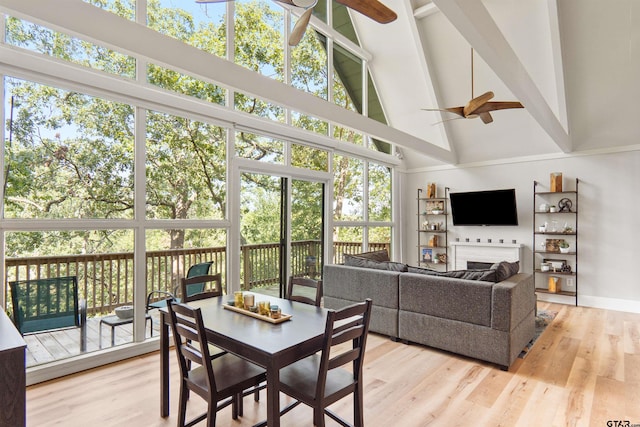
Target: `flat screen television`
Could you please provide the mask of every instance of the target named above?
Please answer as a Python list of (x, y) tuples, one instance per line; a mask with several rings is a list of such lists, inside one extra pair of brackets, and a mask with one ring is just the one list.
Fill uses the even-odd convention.
[(450, 193), (452, 221), (454, 226), (517, 226), (518, 222), (515, 189), (498, 190)]

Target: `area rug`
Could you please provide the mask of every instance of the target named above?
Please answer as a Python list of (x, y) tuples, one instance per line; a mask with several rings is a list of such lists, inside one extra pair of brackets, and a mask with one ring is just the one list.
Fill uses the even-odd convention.
[(535, 319), (535, 332), (534, 336), (531, 341), (527, 344), (518, 357), (524, 359), (528, 354), (532, 348), (534, 344), (548, 325), (550, 324), (557, 314), (557, 312), (548, 310), (538, 310), (537, 315)]

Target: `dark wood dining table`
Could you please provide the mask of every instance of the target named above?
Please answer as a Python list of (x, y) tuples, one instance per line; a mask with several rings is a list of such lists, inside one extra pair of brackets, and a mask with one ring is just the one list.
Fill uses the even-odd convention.
[[(255, 294), (256, 302), (266, 300), (279, 306), (283, 314), (290, 314), (292, 318), (279, 324), (274, 324), (223, 308), (230, 297), (226, 296), (190, 302), (190, 306), (201, 308), (204, 323), (208, 340), (217, 346), (265, 368), (267, 373), (267, 426), (272, 427), (280, 426), (279, 387), (279, 372), (281, 368), (320, 350), (322, 345), (327, 313), (325, 309), (305, 304), (259, 294)], [(169, 417), (169, 322), (167, 309), (163, 307), (160, 311), (162, 320), (160, 333), (161, 417)]]

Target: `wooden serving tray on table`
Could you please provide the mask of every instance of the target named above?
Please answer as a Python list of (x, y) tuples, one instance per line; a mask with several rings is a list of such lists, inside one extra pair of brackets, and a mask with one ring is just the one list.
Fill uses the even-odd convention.
[(278, 324), (290, 320), (292, 317), (292, 315), (282, 313), (279, 319), (274, 319), (269, 316), (261, 315), (262, 314), (252, 312), (248, 310), (227, 304), (222, 305), (226, 309), (239, 313), (262, 320), (274, 324)]

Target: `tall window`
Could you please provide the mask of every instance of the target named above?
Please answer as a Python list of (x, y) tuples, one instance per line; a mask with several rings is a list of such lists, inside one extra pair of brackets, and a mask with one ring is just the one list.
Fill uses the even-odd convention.
[(20, 79), (5, 78), (5, 109), (9, 120), (8, 137), (5, 147), (4, 218), (133, 218), (133, 110), (131, 106)]
[(345, 156), (334, 155), (334, 189), (333, 212), (335, 226), (333, 236), (335, 252), (334, 257), (334, 262), (341, 262), (342, 253), (357, 253), (363, 250), (385, 249), (390, 250), (392, 217), (391, 206), (391, 171), (388, 167), (378, 164)]
[(226, 195), (226, 129), (181, 117), (150, 111), (147, 119), (146, 164), (147, 186), (147, 217), (158, 219), (221, 219), (225, 217)]

